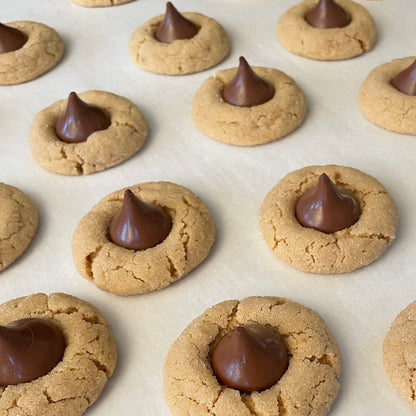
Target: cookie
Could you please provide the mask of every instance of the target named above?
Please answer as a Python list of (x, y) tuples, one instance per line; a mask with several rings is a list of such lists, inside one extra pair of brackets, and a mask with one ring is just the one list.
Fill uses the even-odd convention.
[(139, 110), (132, 102), (125, 98), (105, 91), (88, 91), (79, 95), (85, 102), (98, 106), (106, 112), (111, 118), (111, 124), (107, 129), (94, 132), (86, 141), (78, 143), (66, 143), (59, 139), (56, 133), (56, 123), (59, 116), (65, 111), (67, 100), (61, 100), (46, 108), (35, 116), (29, 132), (29, 144), (32, 155), (35, 160), (42, 168), (55, 173), (66, 175), (82, 175), (98, 172), (119, 164), (134, 155), (142, 146), (148, 134), (148, 130), (145, 119)]
[(404, 134), (416, 135), (416, 97), (405, 94), (392, 86), (391, 81), (397, 74), (409, 66), (415, 60), (415, 56), (406, 58), (396, 59), (388, 63), (383, 64), (377, 67), (370, 72), (364, 81), (360, 89), (359, 96), (359, 104), (361, 111), (366, 118), (375, 124), (388, 130)]
[(376, 27), (373, 19), (364, 7), (350, 0), (337, 0), (337, 4), (343, 8), (349, 15), (351, 20), (349, 24), (344, 27), (328, 28), (317, 28), (312, 26), (305, 20), (304, 16), (318, 2), (315, 0), (305, 0), (291, 8), (280, 17), (277, 26), (277, 36), (282, 46), (292, 53), (311, 59), (318, 60), (341, 60), (348, 59), (363, 54), (371, 49), (376, 39)]
[[(338, 379), (341, 371), (341, 359), (336, 341), (320, 316), (310, 309), (286, 299), (275, 297), (249, 297), (240, 301), (232, 300), (219, 303), (206, 311), (192, 322), (182, 333), (169, 350), (164, 367), (164, 395), (173, 414), (178, 415), (263, 415), (323, 415), (327, 414), (337, 394), (339, 387)], [(247, 394), (222, 385), (216, 377), (211, 366), (211, 356), (214, 345), (223, 335), (237, 326), (248, 324), (260, 324), (277, 331), (283, 339), (287, 347), (290, 358), (288, 368), (278, 382), (267, 390)]]
[(392, 383), (396, 390), (414, 406), (416, 406), (416, 310), (416, 301), (414, 301), (403, 310), (399, 314), (394, 320), (383, 342), (383, 359), (385, 368)]
[(51, 416), (80, 415), (84, 413), (88, 407), (96, 401), (115, 368), (117, 356), (116, 348), (113, 337), (105, 320), (97, 309), (88, 303), (72, 296), (60, 293), (54, 293), (49, 296), (40, 293), (9, 301), (0, 306), (0, 325), (7, 325), (12, 321), (28, 318), (42, 318), (53, 321), (63, 332), (66, 343), (66, 348), (62, 359), (49, 373), (30, 382), (22, 383), (14, 385), (0, 386), (0, 414), (27, 416), (36, 415)]
[(105, 197), (85, 215), (78, 225), (73, 235), (72, 248), (74, 263), (79, 273), (101, 289), (117, 295), (132, 295), (162, 289), (186, 275), (206, 258), (214, 241), (215, 227), (208, 210), (199, 198), (184, 187), (168, 182), (150, 182), (133, 186), (129, 188), (135, 195), (145, 202), (159, 205), (167, 211), (172, 220), (172, 228), (167, 237), (159, 244), (151, 248), (136, 251), (122, 247), (110, 241), (108, 233), (110, 223), (122, 205), (124, 189), (115, 192)]
[(13, 27), (23, 32), (28, 38), (25, 44), (19, 49), (9, 52), (0, 54), (0, 85), (10, 85), (23, 83), (34, 79), (42, 75), (54, 67), (61, 59), (64, 53), (65, 47), (63, 40), (55, 30), (39, 22), (23, 21), (17, 21), (15, 22), (7, 23), (7, 26)]
[(31, 242), (37, 229), (38, 223), (38, 212), (32, 200), (20, 190), (12, 186), (0, 182), (0, 210), (1, 214), (0, 219), (0, 271), (7, 267), (23, 254)]
[[(268, 194), (264, 200), (260, 210), (259, 218), (260, 230), (267, 244), (277, 257), (299, 270), (312, 273), (330, 274), (350, 272), (358, 268), (369, 264), (381, 256), (395, 237), (398, 221), (397, 208), (394, 201), (383, 186), (374, 178), (356, 169), (340, 166), (328, 165), (306, 167), (290, 173), (279, 182)], [(335, 185), (340, 186), (350, 191), (357, 199), (361, 207), (361, 214), (356, 222), (349, 227), (333, 233), (326, 233), (302, 226), (296, 218), (295, 209), (298, 200), (307, 191), (316, 185), (319, 176), (325, 172)]]
[(225, 101), (222, 95), (223, 88), (233, 79), (237, 72), (237, 67), (220, 71), (213, 77), (208, 78), (198, 90), (192, 102), (192, 117), (195, 125), (204, 134), (218, 141), (228, 144), (239, 146), (251, 146), (268, 143), (284, 136), (296, 129), (302, 122), (306, 113), (306, 101), (303, 93), (292, 78), (282, 72), (272, 68), (252, 67), (255, 73), (274, 87), (274, 94), (272, 98), (262, 104), (249, 107), (242, 107), (230, 104)]
[(132, 1), (134, 0), (70, 0), (74, 3), (80, 6), (87, 7), (103, 7), (114, 6), (124, 4)]
[(169, 43), (159, 42), (154, 35), (164, 18), (164, 15), (154, 17), (135, 30), (129, 42), (129, 53), (132, 60), (141, 68), (150, 72), (167, 75), (183, 75), (202, 71), (219, 63), (228, 55), (230, 48), (230, 42), (226, 31), (216, 20), (195, 12), (180, 13), (200, 28), (196, 35), (189, 39), (182, 39)]

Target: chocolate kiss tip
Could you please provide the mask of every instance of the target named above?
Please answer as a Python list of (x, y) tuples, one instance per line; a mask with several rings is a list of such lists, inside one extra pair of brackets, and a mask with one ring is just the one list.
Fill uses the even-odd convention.
[(110, 224), (109, 231), (110, 240), (114, 243), (125, 248), (135, 250), (144, 250), (155, 246), (162, 242), (169, 234), (172, 226), (172, 221), (168, 213), (161, 207), (157, 205), (146, 203), (135, 196), (131, 190), (127, 189), (124, 194), (123, 202), (120, 210), (113, 218)]
[(262, 104), (270, 100), (274, 94), (274, 89), (272, 85), (256, 74), (247, 62), (245, 58), (241, 56), (239, 59), (239, 66), (236, 74), (232, 80), (223, 88), (223, 97), (224, 101), (232, 105), (243, 107), (250, 107)]
[(296, 216), (299, 222), (302, 226), (326, 233), (333, 233), (348, 228), (357, 221), (361, 214), (360, 205), (353, 193), (344, 188), (338, 187), (333, 183), (327, 175), (324, 173), (320, 175), (317, 185), (304, 193), (299, 199), (296, 205)]
[(328, 29), (331, 28), (339, 28), (347, 26), (351, 20), (349, 14), (340, 6), (333, 0), (319, 0), (319, 2), (311, 9), (307, 12), (305, 16), (305, 20), (312, 26), (316, 28)]
[(0, 22), (0, 54), (14, 51), (19, 49), (28, 41), (28, 36), (23, 32), (13, 27), (5, 25)]
[(187, 19), (181, 14), (178, 11), (171, 2), (167, 2), (165, 15), (163, 20), (158, 27), (155, 33), (155, 38), (159, 41), (163, 43), (171, 43), (177, 40), (190, 39), (198, 33), (199, 29), (193, 22)]
[(416, 96), (416, 59), (410, 66), (406, 68), (394, 77), (391, 82), (392, 86), (401, 92), (407, 95), (412, 96)]

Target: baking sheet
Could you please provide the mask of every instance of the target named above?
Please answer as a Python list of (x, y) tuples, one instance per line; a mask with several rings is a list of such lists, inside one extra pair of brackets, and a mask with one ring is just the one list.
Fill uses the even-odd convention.
[[(88, 416), (137, 415), (170, 415), (162, 393), (162, 370), (166, 354), (171, 344), (190, 321), (212, 305), (224, 300), (256, 295), (284, 296), (314, 309), (323, 317), (338, 341), (343, 359), (340, 393), (331, 410), (331, 416), (357, 415), (406, 416), (414, 414), (414, 409), (394, 391), (383, 368), (381, 346), (386, 332), (397, 313), (416, 298), (415, 260), (416, 244), (416, 144), (415, 137), (388, 132), (368, 122), (360, 113), (357, 102), (358, 88), (371, 69), (392, 59), (416, 54), (415, 18), (416, 4), (413, 0), (358, 1), (374, 16), (378, 30), (378, 40), (372, 51), (360, 57), (340, 62), (316, 62), (290, 54), (276, 41), (276, 20), (297, 1), (285, 0), (176, 0), (175, 5), (181, 11), (197, 11), (217, 19), (230, 35), (232, 47), (229, 57), (216, 67), (201, 73), (179, 77), (160, 76), (142, 71), (128, 57), (128, 42), (133, 31), (146, 20), (164, 12), (165, 1), (140, 0), (112, 8), (89, 9), (76, 6), (68, 0), (1, 0), (2, 23), (18, 20), (40, 21), (56, 29), (64, 39), (67, 48), (65, 57), (57, 67), (42, 77), (22, 85), (0, 87), (0, 181), (18, 187), (33, 199), (40, 212), (40, 227), (30, 248), (18, 261), (0, 274), (0, 302), (36, 292), (66, 292), (91, 302), (100, 308), (113, 329), (119, 352), (118, 366), (100, 398), (87, 412)], [(167, 180), (186, 186), (205, 201), (216, 223), (217, 237), (211, 253), (205, 262), (184, 279), (160, 292), (122, 298), (103, 292), (79, 276), (72, 262), (70, 243), (75, 227), (86, 212), (104, 196), (117, 189), (141, 182)], [(377, 178), (388, 190), (398, 204), (400, 223), (396, 240), (380, 260), (351, 274), (330, 276), (306, 274), (295, 270), (275, 258), (260, 235), (257, 218), (260, 206), (267, 192), (288, 172), (309, 165), (331, 163), (355, 167)], [(91, 89), (106, 90), (129, 98), (143, 111), (150, 128), (148, 140), (140, 152), (123, 164), (103, 172), (83, 177), (65, 177), (45, 171), (34, 162), (28, 149), (28, 130), (35, 114), (72, 91), (80, 92)], [(194, 94), (204, 80), (218, 70), (237, 66), (239, 55), (244, 55), (251, 65), (275, 67), (293, 77), (304, 91), (308, 102), (308, 113), (301, 127), (281, 141), (252, 148), (241, 148), (224, 145), (202, 135), (193, 125), (190, 114), (190, 104)]]

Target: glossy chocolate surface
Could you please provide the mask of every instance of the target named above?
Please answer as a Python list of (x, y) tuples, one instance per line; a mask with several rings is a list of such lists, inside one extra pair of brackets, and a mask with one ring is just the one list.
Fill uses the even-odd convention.
[(74, 143), (86, 141), (91, 134), (97, 131), (107, 129), (111, 123), (110, 117), (101, 109), (95, 105), (89, 104), (81, 100), (75, 92), (71, 92), (69, 96), (67, 106), (65, 112), (57, 119), (56, 126), (56, 133), (60, 140), (69, 143)]
[(54, 323), (49, 320), (36, 318), (28, 318), (15, 321), (6, 326), (0, 326), (0, 385), (6, 386), (29, 382), (38, 378), (50, 372), (62, 359), (66, 346), (64, 337), (61, 330)]
[(168, 213), (161, 207), (157, 205), (146, 203), (135, 196), (131, 190), (126, 190), (120, 211), (115, 215), (110, 224), (109, 231), (110, 240), (114, 243), (125, 248), (136, 250), (144, 250), (155, 246), (163, 241), (168, 235), (172, 227), (172, 220)]
[(186, 39), (190, 39), (198, 33), (199, 27), (189, 20), (180, 14), (171, 2), (167, 2), (165, 15), (163, 20), (157, 29), (155, 34), (155, 38), (159, 41), (165, 43), (171, 43), (177, 40)]
[(28, 38), (26, 34), (19, 30), (13, 27), (5, 25), (0, 23), (0, 54), (9, 52), (17, 50), (21, 48), (26, 42)]
[(336, 186), (324, 172), (319, 178), (317, 185), (303, 194), (299, 199), (296, 205), (296, 216), (300, 224), (305, 227), (312, 228), (325, 233), (333, 233), (349, 227), (357, 221), (361, 213), (360, 205), (353, 193), (346, 189)]
[(281, 377), (286, 370), (288, 363), (288, 355), (287, 348), (285, 344), (278, 333), (268, 327), (252, 324), (254, 325), (239, 326), (229, 332), (218, 342), (213, 351), (211, 361), (212, 366), (216, 376), (226, 386), (245, 392), (262, 391), (274, 385)]
[(391, 84), (398, 90), (409, 96), (416, 96), (416, 59), (411, 65), (402, 71), (398, 74), (392, 79)]
[(236, 106), (245, 107), (250, 107), (262, 104), (270, 100), (274, 94), (274, 89), (272, 85), (257, 75), (248, 64), (244, 57), (239, 57), (239, 66), (235, 77), (223, 88), (223, 99), (228, 103)]
[(347, 26), (351, 20), (349, 14), (340, 6), (333, 0), (319, 0), (316, 6), (307, 12), (305, 16), (305, 20), (312, 26), (316, 28), (341, 28)]

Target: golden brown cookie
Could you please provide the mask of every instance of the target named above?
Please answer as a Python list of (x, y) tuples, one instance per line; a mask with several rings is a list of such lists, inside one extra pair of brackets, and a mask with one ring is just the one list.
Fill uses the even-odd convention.
[(80, 6), (87, 7), (103, 7), (114, 6), (124, 4), (132, 1), (134, 0), (70, 0), (74, 3)]
[(383, 359), (385, 368), (392, 383), (398, 392), (416, 407), (416, 300), (405, 308), (394, 320), (384, 340), (383, 347)]
[(54, 293), (49, 296), (39, 293), (10, 301), (0, 306), (0, 325), (6, 325), (13, 321), (25, 318), (40, 318), (51, 319), (62, 330), (65, 337), (66, 347), (63, 358), (49, 373), (30, 382), (5, 386), (0, 386), (0, 415), (10, 415), (31, 416), (35, 415), (50, 416), (75, 416), (83, 414), (89, 406), (95, 402), (103, 389), (108, 379), (112, 374), (116, 365), (117, 353), (113, 337), (105, 320), (97, 309), (90, 304), (72, 296), (60, 293)]
[[(164, 368), (164, 394), (173, 415), (226, 415), (230, 416), (259, 415), (266, 416), (286, 414), (291, 416), (320, 415), (327, 414), (337, 394), (339, 387), (338, 379), (341, 371), (341, 359), (336, 341), (320, 316), (310, 309), (286, 299), (275, 297), (249, 297), (240, 301), (236, 300), (225, 301), (214, 306), (190, 323), (174, 343), (168, 353)], [(222, 385), (215, 376), (211, 364), (211, 353), (216, 342), (226, 333), (237, 326), (248, 324), (260, 324), (275, 330), (281, 335), (288, 349), (290, 360), (287, 370), (276, 384), (264, 391), (245, 394)]]
[(287, 50), (297, 55), (316, 60), (339, 60), (348, 59), (364, 53), (371, 49), (376, 39), (376, 27), (373, 19), (366, 9), (360, 5), (350, 0), (337, 0), (337, 3), (350, 15), (351, 21), (347, 26), (339, 28), (322, 29), (313, 27), (305, 20), (304, 16), (317, 2), (317, 0), (305, 0), (291, 8), (280, 17), (277, 26), (277, 35), (280, 42)]
[(275, 91), (273, 98), (262, 104), (251, 107), (241, 107), (226, 103), (222, 96), (223, 87), (232, 80), (237, 72), (237, 67), (220, 71), (213, 77), (208, 78), (197, 91), (192, 103), (192, 118), (197, 128), (206, 135), (223, 143), (241, 146), (250, 146), (267, 143), (283, 137), (298, 127), (304, 119), (306, 112), (306, 101), (303, 93), (292, 78), (282, 72), (272, 68), (252, 67), (255, 73), (273, 86)]
[[(395, 237), (398, 222), (397, 209), (394, 201), (383, 186), (374, 178), (354, 168), (333, 165), (305, 167), (290, 173), (279, 182), (267, 195), (261, 207), (259, 216), (260, 230), (266, 242), (277, 257), (295, 268), (305, 272), (328, 274), (351, 272), (376, 260), (387, 248)], [(361, 207), (361, 214), (357, 222), (345, 229), (332, 233), (327, 234), (311, 228), (303, 227), (298, 221), (295, 215), (296, 204), (301, 195), (316, 185), (318, 177), (325, 172), (335, 185), (341, 186), (352, 192), (359, 202)]]
[(125, 98), (105, 91), (88, 91), (79, 95), (81, 99), (90, 104), (97, 105), (111, 117), (111, 124), (107, 129), (94, 132), (86, 141), (78, 143), (67, 143), (60, 140), (56, 134), (55, 128), (57, 119), (64, 111), (68, 100), (61, 100), (48, 107), (36, 115), (31, 125), (29, 136), (29, 143), (32, 156), (41, 167), (49, 171), (65, 175), (78, 175), (95, 173), (119, 164), (134, 155), (142, 146), (147, 136), (148, 131), (145, 119), (139, 110), (132, 102)]
[(200, 28), (197, 34), (190, 39), (177, 40), (171, 43), (163, 43), (158, 41), (155, 37), (155, 33), (160, 23), (163, 21), (164, 15), (157, 16), (151, 19), (135, 30), (131, 38), (129, 44), (129, 53), (131, 58), (138, 66), (147, 71), (167, 75), (181, 75), (203, 71), (219, 63), (228, 55), (230, 48), (230, 42), (227, 33), (219, 23), (213, 19), (198, 13), (190, 12), (180, 13), (195, 24)]
[(6, 24), (20, 30), (28, 36), (27, 42), (19, 49), (9, 52), (0, 54), (0, 85), (10, 85), (23, 83), (35, 79), (51, 69), (58, 63), (64, 54), (65, 46), (63, 41), (55, 30), (39, 22), (23, 21), (17, 21)]
[(38, 212), (32, 200), (20, 190), (12, 186), (0, 182), (0, 271), (7, 267), (22, 255), (32, 241), (38, 226)]
[(383, 64), (377, 67), (370, 72), (364, 81), (360, 89), (359, 98), (359, 104), (361, 111), (366, 118), (372, 122), (388, 130), (405, 134), (416, 135), (416, 97), (405, 94), (392, 86), (391, 81), (397, 74), (409, 66), (415, 60), (415, 56), (406, 58), (396, 59), (388, 63)]
[(78, 225), (74, 233), (72, 243), (73, 258), (78, 272), (101, 289), (119, 295), (132, 295), (157, 290), (165, 287), (186, 275), (206, 258), (214, 241), (215, 227), (208, 210), (199, 198), (184, 187), (168, 182), (150, 182), (133, 186), (128, 188), (143, 201), (161, 206), (168, 212), (172, 219), (172, 228), (165, 240), (152, 248), (136, 251), (119, 246), (109, 240), (108, 233), (110, 222), (121, 206), (125, 189), (114, 192), (104, 198), (85, 215)]

